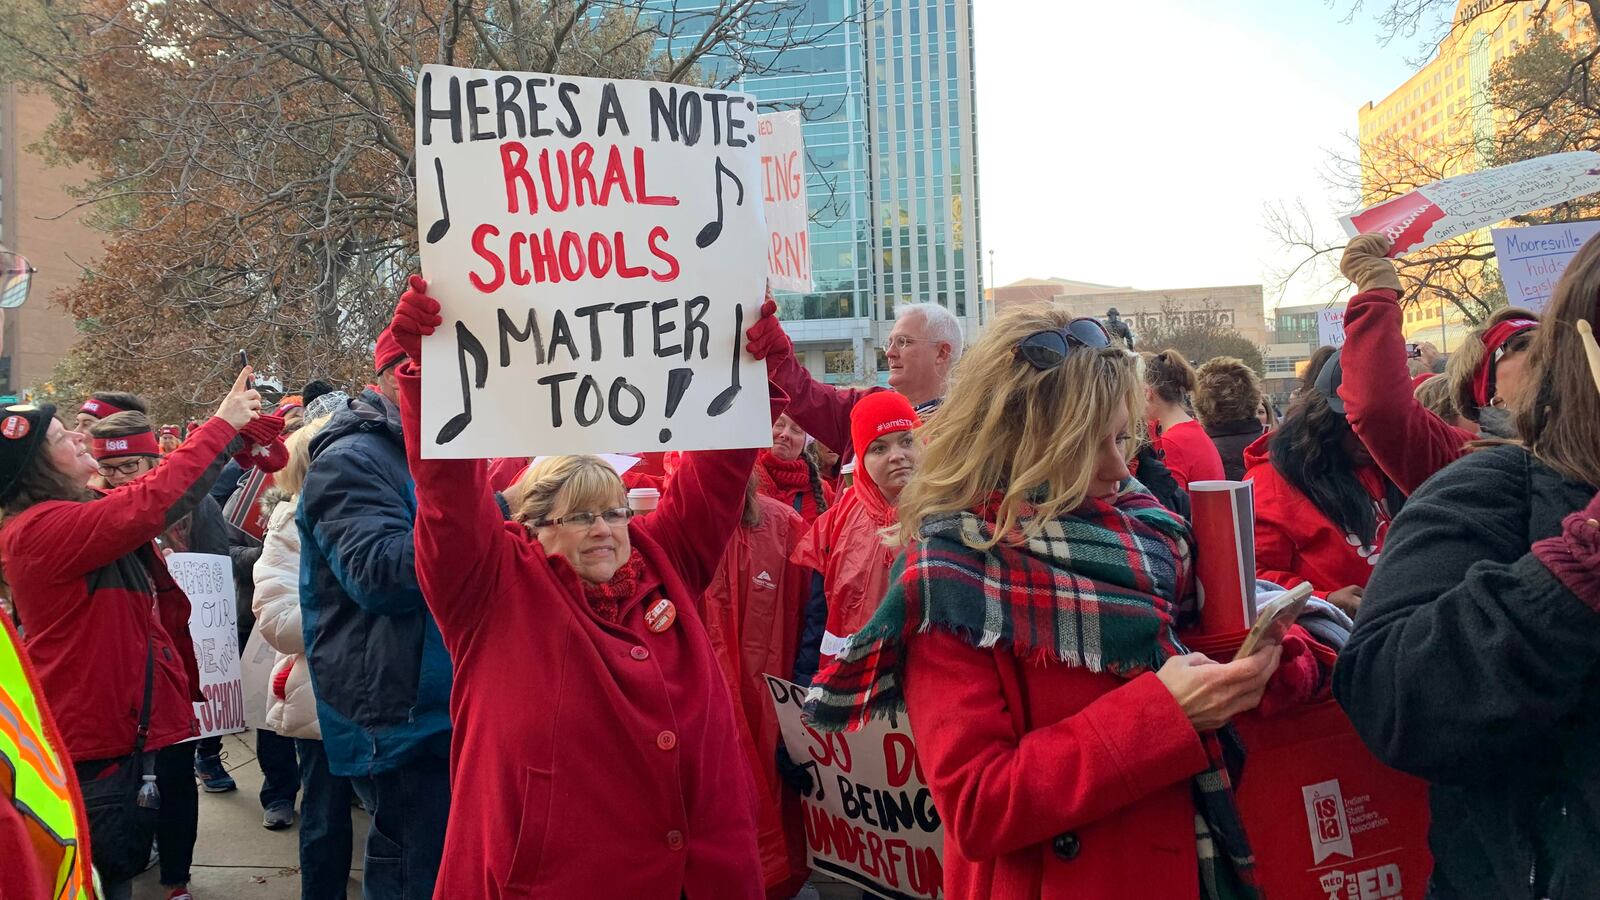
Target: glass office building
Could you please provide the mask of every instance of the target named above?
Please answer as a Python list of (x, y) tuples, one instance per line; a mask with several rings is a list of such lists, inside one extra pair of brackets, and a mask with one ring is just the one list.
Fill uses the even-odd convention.
[[(799, 108), (804, 112), (814, 290), (806, 294), (778, 294), (786, 327), (815, 375), (837, 383), (884, 378), (881, 350), (898, 304), (936, 301), (960, 317), (970, 341), (984, 316), (978, 229), (976, 128), (973, 94), (971, 0), (803, 0), (797, 12), (777, 17), (785, 29), (794, 24), (803, 44), (784, 51), (769, 73), (742, 78), (735, 87), (755, 95), (767, 109)], [(715, 3), (663, 0), (663, 29), (680, 36), (700, 34)]]

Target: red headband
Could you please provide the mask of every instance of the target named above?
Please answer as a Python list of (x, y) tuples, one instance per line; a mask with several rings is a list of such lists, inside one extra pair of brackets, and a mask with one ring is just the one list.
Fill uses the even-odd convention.
[(147, 431), (123, 436), (104, 438), (91, 438), (91, 452), (96, 460), (133, 456), (145, 456), (158, 457), (160, 453), (157, 439), (153, 433)]
[(1505, 343), (1515, 336), (1538, 326), (1538, 321), (1527, 319), (1510, 319), (1494, 325), (1483, 335), (1482, 340), (1485, 352), (1474, 373), (1473, 390), (1474, 401), (1478, 407), (1487, 406), (1491, 400), (1490, 392), (1494, 369)]
[(85, 401), (79, 411), (97, 418), (104, 418), (113, 414), (128, 411), (106, 401), (96, 399), (91, 397)]

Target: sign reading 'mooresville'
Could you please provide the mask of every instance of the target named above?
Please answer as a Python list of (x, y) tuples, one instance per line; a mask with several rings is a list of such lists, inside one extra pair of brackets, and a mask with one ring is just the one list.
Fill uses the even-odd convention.
[(423, 342), (423, 456), (445, 458), (764, 446), (771, 441), (764, 367), (743, 353), (744, 337), (763, 301), (767, 263), (755, 102), (745, 94), (672, 84), (463, 69), (429, 65), (422, 70), (416, 97), (418, 211), (423, 274), (443, 308), (444, 326)]

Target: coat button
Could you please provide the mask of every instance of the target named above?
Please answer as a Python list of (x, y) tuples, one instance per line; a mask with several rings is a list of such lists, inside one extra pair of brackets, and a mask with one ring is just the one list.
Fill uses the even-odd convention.
[(1081, 850), (1081, 844), (1079, 838), (1071, 832), (1065, 832), (1055, 837), (1052, 842), (1053, 853), (1063, 861), (1071, 861), (1077, 858)]
[(665, 730), (658, 734), (656, 741), (658, 748), (665, 751), (672, 751), (677, 745), (677, 737), (673, 731)]
[(666, 841), (669, 848), (674, 851), (679, 851), (683, 849), (685, 845), (685, 839), (683, 833), (677, 829), (667, 832)]
[(647, 648), (641, 645), (636, 645), (630, 649), (630, 655), (634, 660), (643, 661), (649, 658), (650, 654)]

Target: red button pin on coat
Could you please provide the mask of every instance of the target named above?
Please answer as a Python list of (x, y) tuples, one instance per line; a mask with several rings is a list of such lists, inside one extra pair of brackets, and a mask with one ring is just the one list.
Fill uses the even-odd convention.
[(0, 425), (0, 434), (6, 438), (15, 440), (26, 437), (31, 430), (31, 424), (25, 416), (13, 415), (5, 418)]
[(648, 629), (653, 633), (662, 633), (672, 626), (676, 618), (676, 607), (669, 599), (663, 597), (651, 607), (645, 614), (645, 621)]
[(659, 732), (656, 741), (658, 748), (664, 751), (671, 751), (677, 746), (677, 738), (674, 732), (667, 730)]

